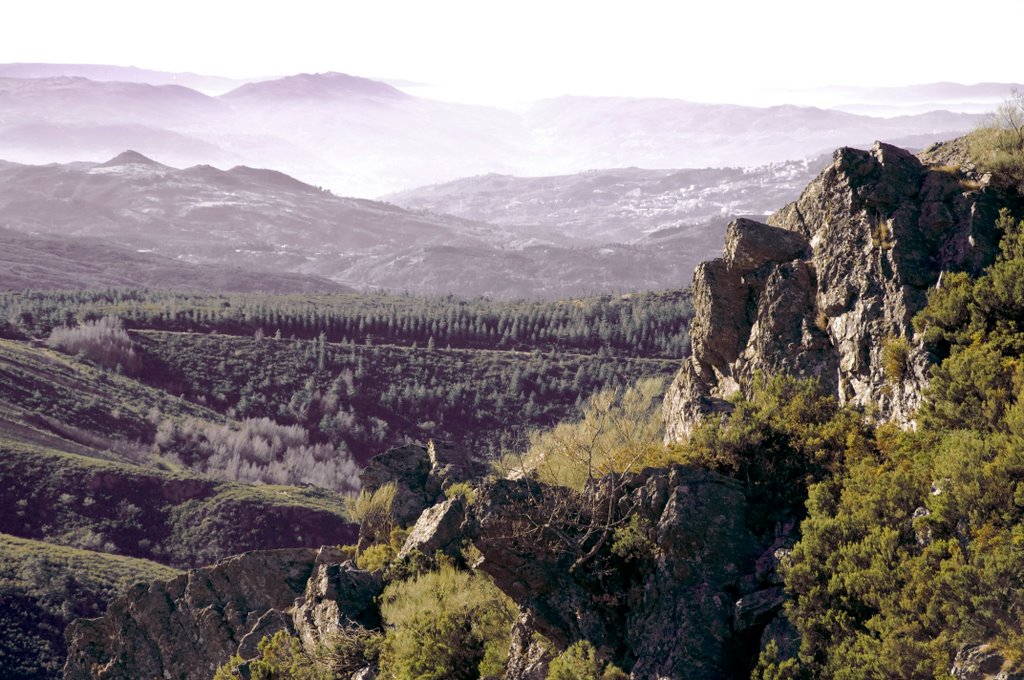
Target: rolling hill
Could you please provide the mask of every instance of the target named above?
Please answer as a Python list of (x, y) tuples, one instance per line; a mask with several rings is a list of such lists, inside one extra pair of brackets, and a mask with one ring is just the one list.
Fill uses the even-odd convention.
[[(685, 287), (694, 266), (713, 246), (724, 225), (726, 206), (683, 203), (657, 227), (678, 226), (687, 209), (699, 217), (708, 212), (719, 214), (721, 223), (687, 230), (684, 237), (628, 244), (643, 235), (643, 224), (633, 220), (617, 231), (598, 232), (596, 216), (604, 207), (590, 195), (577, 196), (574, 208), (583, 219), (571, 230), (562, 223), (497, 225), (419, 210), (409, 211), (389, 203), (340, 197), (276, 171), (237, 166), (225, 171), (209, 166), (173, 168), (134, 151), (126, 151), (105, 162), (36, 166), (0, 163), (0, 226), (11, 245), (0, 258), (11, 265), (0, 281), (7, 288), (158, 285), (181, 289), (294, 291), (329, 290), (334, 286), (502, 297), (558, 297), (588, 293)], [(789, 185), (785, 179), (768, 194), (784, 195)], [(676, 200), (669, 192), (663, 192), (662, 203)], [(712, 182), (720, 176), (711, 171), (703, 179)]]
[(0, 227), (0, 241), (4, 246), (0, 253), (0, 289), (15, 290), (29, 289), (38, 290), (105, 288), (156, 288), (164, 290), (192, 291), (294, 293), (305, 292), (343, 292), (349, 288), (322, 277), (211, 265), (199, 265), (138, 251), (96, 238), (30, 234)]

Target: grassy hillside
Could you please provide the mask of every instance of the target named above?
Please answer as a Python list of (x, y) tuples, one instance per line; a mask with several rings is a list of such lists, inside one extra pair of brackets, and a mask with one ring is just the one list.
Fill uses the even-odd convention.
[(0, 534), (0, 641), (0, 678), (45, 678), (58, 676), (66, 650), (63, 629), (74, 618), (96, 616), (102, 613), (110, 599), (133, 583), (173, 578), (179, 571), (151, 561), (62, 546)]
[(128, 462), (140, 462), (149, 459), (148, 445), (156, 429), (156, 413), (179, 418), (191, 417), (219, 421), (224, 419), (211, 410), (113, 372), (90, 365), (41, 346), (0, 339), (0, 432), (6, 439), (53, 448), (62, 451)]
[(342, 516), (342, 496), (316, 488), (216, 482), (193, 473), (162, 471), (0, 440), (0, 507), (7, 509), (0, 517), (0, 531), (30, 539), (148, 559), (182, 567), (209, 563), (232, 554), (258, 548), (312, 546), (346, 543), (353, 538), (353, 529)]

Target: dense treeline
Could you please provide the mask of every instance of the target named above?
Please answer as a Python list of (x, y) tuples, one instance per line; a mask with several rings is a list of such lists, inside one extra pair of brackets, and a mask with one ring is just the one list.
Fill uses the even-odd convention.
[(311, 341), (173, 333), (147, 332), (138, 334), (137, 346), (143, 362), (141, 379), (238, 419), (269, 418), (282, 425), (299, 425), (309, 431), (309, 444), (327, 443), (363, 461), (393, 445), (433, 438), (456, 443), (486, 457), (525, 440), (528, 431), (573, 416), (589, 395), (605, 389), (621, 387), (644, 377), (672, 375), (677, 363), (666, 360), (617, 358), (535, 352), (505, 352), (327, 343), (323, 338)]
[(553, 351), (680, 359), (689, 351), (687, 328), (693, 312), (689, 291), (654, 292), (553, 301), (497, 301), (484, 298), (468, 299), (387, 294), (362, 294), (274, 296), (242, 294), (210, 295), (134, 290), (58, 292), (26, 291), (0, 295), (0, 334), (9, 337), (44, 337), (58, 326), (71, 326), (109, 316), (120, 318), (127, 328), (248, 335), (259, 334), (313, 340), (323, 334), (329, 342), (343, 342), (470, 348)]

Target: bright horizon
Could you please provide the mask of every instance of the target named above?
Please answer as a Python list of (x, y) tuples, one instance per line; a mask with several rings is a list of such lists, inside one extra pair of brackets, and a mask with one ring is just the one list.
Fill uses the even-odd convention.
[[(424, 83), (410, 91), (435, 98), (483, 104), (502, 104), (560, 95), (655, 97), (742, 103), (781, 103), (780, 93), (832, 86), (895, 86), (936, 82), (1022, 82), (1024, 73), (1008, 31), (1024, 23), (1024, 1), (992, 0), (979, 12), (964, 12), (962, 2), (861, 0), (854, 11), (838, 12), (827, 3), (796, 0), (773, 3), (741, 1), (691, 6), (654, 0), (636, 0), (628, 9), (622, 3), (524, 0), (506, 4), (453, 0), (359, 3), (294, 0), (284, 12), (277, 3), (185, 0), (161, 4), (106, 0), (89, 3), (58, 0), (6, 7), (7, 19), (0, 28), (0, 62), (104, 64), (239, 78), (273, 77), (303, 72), (336, 71), (369, 78)], [(962, 48), (974, 44), (984, 45), (974, 57)], [(955, 29), (957, 38), (951, 45), (942, 40)]]

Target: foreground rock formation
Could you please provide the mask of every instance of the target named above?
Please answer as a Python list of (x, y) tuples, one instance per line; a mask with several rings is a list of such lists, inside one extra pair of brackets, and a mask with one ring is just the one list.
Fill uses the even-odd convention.
[(980, 177), (963, 161), (954, 143), (933, 148), (919, 158), (899, 148), (878, 142), (869, 152), (845, 147), (836, 152), (832, 164), (807, 187), (799, 199), (770, 217), (767, 224), (740, 219), (728, 226), (724, 257), (700, 264), (694, 274), (693, 293), (696, 315), (691, 329), (692, 355), (680, 370), (665, 399), (666, 442), (683, 441), (707, 415), (729, 409), (728, 398), (737, 391), (748, 391), (757, 375), (782, 372), (801, 377), (816, 377), (843, 402), (875, 407), (880, 418), (906, 425), (919, 404), (929, 358), (910, 342), (899, 375), (886, 375), (883, 356), (888, 343), (912, 337), (911, 317), (925, 305), (928, 289), (938, 284), (944, 271), (965, 270), (976, 274), (994, 258), (998, 236), (994, 225), (1006, 197)]
[[(561, 648), (586, 639), (637, 678), (720, 679), (749, 673), (748, 661), (756, 658), (766, 626), (783, 604), (774, 554), (788, 539), (762, 546), (746, 527), (747, 507), (742, 485), (733, 479), (695, 468), (675, 466), (600, 480), (596, 494), (582, 494), (525, 480), (501, 480), (483, 487), (468, 511), (467, 532), (484, 557), (478, 566), (522, 608), (525, 623)], [(514, 637), (507, 678), (517, 680), (534, 677), (538, 650)]]
[(171, 678), (185, 680), (210, 680), (217, 668), (237, 653), (245, 660), (256, 657), (259, 640), (282, 629), (298, 635), (310, 648), (337, 626), (351, 624), (372, 626), (379, 624), (373, 601), (382, 588), (378, 578), (347, 565), (338, 550), (299, 548), (244, 553), (213, 566), (193, 570), (170, 581), (137, 585), (113, 601), (102, 618), (75, 621), (67, 629), (69, 653), (63, 673), (66, 680), (84, 679)]

